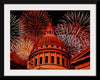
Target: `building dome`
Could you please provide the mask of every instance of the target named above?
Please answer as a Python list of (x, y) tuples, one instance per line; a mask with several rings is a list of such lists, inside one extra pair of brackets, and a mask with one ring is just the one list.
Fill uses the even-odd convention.
[(61, 40), (54, 36), (47, 36), (45, 37), (44, 37), (41, 39), (35, 42), (34, 47), (34, 48), (45, 45), (54, 45), (58, 47), (59, 46), (63, 48), (66, 48), (64, 44)]
[(66, 69), (70, 68), (70, 64), (69, 62), (70, 56), (66, 47), (63, 42), (59, 39), (58, 39), (54, 33), (54, 31), (52, 27), (51, 28), (51, 24), (50, 23), (48, 27), (47, 25), (47, 28), (45, 34), (42, 38), (35, 42), (34, 46), (29, 57), (29, 61), (27, 63), (27, 69)]
[(67, 49), (63, 42), (59, 39), (58, 39), (54, 33), (54, 31), (52, 27), (51, 28), (51, 24), (50, 23), (46, 30), (46, 34), (43, 36), (44, 37), (40, 39), (35, 42), (34, 47), (35, 48), (41, 46), (42, 47), (44, 45), (48, 45), (46, 46), (51, 45), (53, 45), (51, 46), (56, 45), (54, 46), (59, 47)]

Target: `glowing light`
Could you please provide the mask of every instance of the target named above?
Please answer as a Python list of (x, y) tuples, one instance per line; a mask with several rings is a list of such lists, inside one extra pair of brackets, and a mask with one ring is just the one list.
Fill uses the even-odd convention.
[(59, 23), (64, 24), (71, 24), (69, 25), (75, 24), (79, 24), (82, 28), (83, 30), (84, 28), (85, 32), (90, 32), (90, 16), (89, 12), (81, 11), (67, 11), (62, 18), (62, 19), (59, 20)]
[(90, 33), (89, 35), (90, 31), (89, 33), (90, 25), (90, 20), (89, 15), (88, 13), (84, 14), (84, 12), (77, 11), (79, 12), (74, 11), (70, 12), (71, 11), (65, 13), (67, 14), (64, 14), (63, 19), (60, 19), (58, 24), (56, 28), (55, 29), (55, 33), (60, 40), (61, 38), (61, 42), (62, 40), (68, 49), (72, 57), (73, 57), (79, 53), (81, 53), (81, 51), (86, 49), (86, 48), (90, 46)]
[(29, 37), (33, 40), (35, 40), (41, 38), (45, 33), (46, 26), (50, 23), (48, 22), (52, 22), (52, 19), (51, 19), (49, 14), (47, 12), (43, 11), (24, 11), (21, 16), (20, 19), (20, 25), (19, 29), (22, 34), (26, 37), (27, 37), (27, 35), (32, 37)]
[(12, 53), (15, 49), (15, 41), (14, 41), (19, 35), (20, 37), (19, 29), (18, 25), (19, 27), (19, 19), (13, 14), (11, 14), (10, 17), (10, 46), (11, 44), (10, 48)]
[(23, 60), (27, 60), (29, 56), (34, 45), (33, 41), (32, 41), (28, 39), (26, 39), (20, 38), (18, 41), (18, 43), (16, 43), (16, 54)]

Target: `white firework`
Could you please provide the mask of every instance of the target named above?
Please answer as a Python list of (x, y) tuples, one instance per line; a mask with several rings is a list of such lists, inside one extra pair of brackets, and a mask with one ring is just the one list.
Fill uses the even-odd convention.
[(89, 34), (87, 33), (83, 30), (82, 29), (79, 25), (72, 25), (58, 24), (56, 28), (55, 29), (55, 33), (60, 40), (61, 38), (62, 43), (63, 41), (64, 43), (68, 49), (70, 53), (70, 54), (72, 57), (79, 53), (90, 45), (90, 43)]

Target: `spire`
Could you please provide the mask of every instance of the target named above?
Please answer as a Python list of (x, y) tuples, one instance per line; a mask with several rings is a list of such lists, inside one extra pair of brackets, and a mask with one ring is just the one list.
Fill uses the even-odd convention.
[(54, 31), (54, 30), (51, 23), (50, 22), (46, 29), (46, 35), (44, 36), (55, 36)]
[(53, 27), (52, 29), (52, 24), (50, 22), (46, 29), (46, 34), (53, 34), (54, 32)]

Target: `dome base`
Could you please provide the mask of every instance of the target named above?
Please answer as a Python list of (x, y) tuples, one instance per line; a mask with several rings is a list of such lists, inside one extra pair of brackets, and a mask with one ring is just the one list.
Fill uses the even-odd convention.
[(49, 69), (47, 70), (51, 69), (50, 70), (54, 69), (52, 70), (57, 69), (55, 70), (59, 69), (60, 70), (65, 69), (63, 70), (68, 69), (66, 67), (58, 65), (52, 64), (48, 65), (50, 64), (45, 64), (43, 65), (36, 66), (32, 69)]

